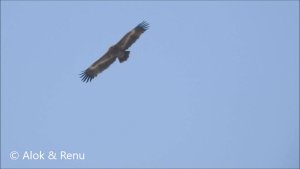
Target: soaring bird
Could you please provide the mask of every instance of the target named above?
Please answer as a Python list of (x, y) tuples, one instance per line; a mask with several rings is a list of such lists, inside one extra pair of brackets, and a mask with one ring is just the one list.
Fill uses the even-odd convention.
[(122, 63), (128, 59), (129, 57), (130, 51), (127, 50), (140, 36), (143, 33), (149, 28), (149, 24), (145, 21), (143, 21), (134, 28), (124, 36), (123, 37), (118, 43), (110, 47), (106, 53), (89, 67), (80, 74), (80, 78), (81, 77), (83, 82), (88, 82), (95, 78), (97, 75), (106, 69), (118, 58), (119, 62)]

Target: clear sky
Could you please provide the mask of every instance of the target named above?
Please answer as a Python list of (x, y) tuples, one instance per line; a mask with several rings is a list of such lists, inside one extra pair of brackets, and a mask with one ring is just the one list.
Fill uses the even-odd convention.
[[(151, 1), (143, 2), (59, 1), (1, 1), (1, 157), (2, 167), (52, 167), (140, 167), (170, 167), (223, 168), (227, 167), (250, 168), (299, 168), (299, 1), (192, 1), (188, 2), (180, 1), (163, 2)], [(78, 75), (102, 55), (112, 45), (143, 20), (149, 22), (150, 27), (131, 48), (129, 60), (121, 64), (117, 61), (90, 83), (82, 83)], [(60, 155), (61, 151), (85, 154), (85, 160), (48, 160), (48, 154), (52, 151)], [(36, 154), (40, 151), (46, 154), (44, 160), (28, 160), (24, 154), (31, 151)], [(19, 152), (19, 159), (13, 161), (10, 157), (12, 151)]]

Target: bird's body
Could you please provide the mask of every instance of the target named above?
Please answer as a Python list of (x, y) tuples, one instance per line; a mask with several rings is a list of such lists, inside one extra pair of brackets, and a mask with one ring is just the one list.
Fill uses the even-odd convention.
[(147, 22), (144, 21), (138, 25), (124, 36), (118, 43), (110, 47), (108, 51), (99, 59), (96, 61), (88, 68), (80, 74), (83, 82), (88, 82), (92, 80), (94, 78), (100, 73), (106, 69), (118, 58), (119, 62), (121, 63), (126, 61), (129, 57), (130, 51), (126, 51), (140, 36), (143, 33), (148, 29), (149, 25)]

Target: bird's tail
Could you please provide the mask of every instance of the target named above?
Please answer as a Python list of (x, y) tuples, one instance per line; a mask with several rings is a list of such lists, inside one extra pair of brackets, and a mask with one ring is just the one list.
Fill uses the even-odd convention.
[(129, 58), (130, 51), (125, 51), (124, 54), (118, 57), (119, 62), (121, 63), (125, 61)]

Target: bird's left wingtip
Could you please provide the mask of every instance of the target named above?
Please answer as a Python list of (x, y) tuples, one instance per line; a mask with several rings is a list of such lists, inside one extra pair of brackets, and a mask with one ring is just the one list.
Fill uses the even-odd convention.
[(85, 72), (87, 71), (83, 71), (81, 72), (83, 73), (79, 74), (81, 79), (81, 81), (86, 82), (86, 83), (91, 81), (94, 77), (90, 76)]

